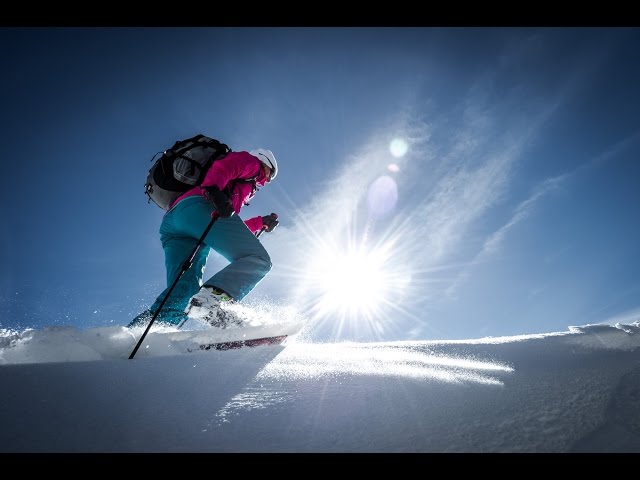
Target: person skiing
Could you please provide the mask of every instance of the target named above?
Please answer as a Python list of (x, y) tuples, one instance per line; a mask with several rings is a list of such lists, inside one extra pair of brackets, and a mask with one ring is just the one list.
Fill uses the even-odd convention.
[[(213, 162), (200, 185), (189, 190), (177, 198), (164, 216), (159, 230), (165, 257), (167, 285), (171, 285), (179, 275), (186, 258), (190, 255), (214, 214), (219, 217), (206, 236), (189, 269), (183, 274), (157, 317), (157, 321), (163, 324), (181, 326), (190, 317), (200, 318), (214, 326), (224, 328), (231, 322), (242, 323), (230, 312), (220, 307), (222, 302), (236, 302), (241, 300), (262, 280), (272, 267), (270, 257), (256, 235), (259, 231), (272, 232), (279, 223), (275, 214), (254, 217), (243, 222), (239, 216), (242, 206), (247, 205), (261, 187), (274, 180), (278, 172), (278, 166), (273, 152), (264, 148), (250, 151), (229, 152), (226, 156)], [(212, 248), (231, 263), (203, 283), (203, 277), (207, 258)], [(169, 288), (168, 286), (157, 298), (151, 307), (138, 315), (129, 323), (128, 327), (143, 326), (147, 324), (163, 300)]]

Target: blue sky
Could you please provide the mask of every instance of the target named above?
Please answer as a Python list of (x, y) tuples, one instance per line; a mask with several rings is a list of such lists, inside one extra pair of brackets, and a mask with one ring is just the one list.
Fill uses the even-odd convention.
[[(274, 269), (246, 300), (290, 305), (309, 313), (317, 339), (376, 340), (469, 338), (566, 330), (566, 326), (640, 317), (640, 228), (638, 224), (640, 153), (640, 29), (625, 28), (1, 28), (2, 104), (3, 185), (0, 206), (0, 328), (124, 325), (164, 288), (163, 256), (157, 232), (163, 211), (146, 203), (143, 186), (152, 155), (177, 140), (201, 132), (223, 140), (235, 151), (269, 147), (279, 159), (278, 180), (261, 190), (242, 217), (278, 212), (282, 223), (274, 233), (261, 237), (274, 262)], [(216, 255), (210, 255), (209, 274), (224, 265)]]

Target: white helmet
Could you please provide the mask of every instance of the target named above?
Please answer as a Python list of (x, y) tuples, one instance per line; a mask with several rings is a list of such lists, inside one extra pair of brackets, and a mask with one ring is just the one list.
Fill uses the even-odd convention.
[(264, 164), (268, 166), (271, 170), (271, 175), (269, 181), (272, 181), (276, 177), (278, 170), (277, 163), (274, 154), (270, 150), (260, 148), (248, 152), (255, 157)]

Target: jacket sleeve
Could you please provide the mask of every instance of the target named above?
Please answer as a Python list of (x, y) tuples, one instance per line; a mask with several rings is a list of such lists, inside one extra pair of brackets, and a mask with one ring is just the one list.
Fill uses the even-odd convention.
[(222, 159), (215, 161), (209, 169), (201, 185), (204, 187), (215, 186), (220, 190), (224, 190), (231, 181), (236, 179), (243, 178), (243, 179), (250, 178), (260, 173), (260, 162), (253, 156), (247, 152), (232, 152)]
[(245, 221), (245, 223), (251, 232), (255, 234), (257, 232), (261, 229), (263, 225), (262, 218), (261, 216), (257, 216), (252, 218)]

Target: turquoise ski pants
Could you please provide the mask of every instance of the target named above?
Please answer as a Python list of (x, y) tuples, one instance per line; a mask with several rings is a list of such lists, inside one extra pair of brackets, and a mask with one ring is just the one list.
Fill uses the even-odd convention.
[[(190, 298), (204, 285), (216, 287), (223, 290), (238, 302), (245, 297), (262, 279), (270, 270), (272, 265), (269, 255), (260, 242), (237, 214), (229, 218), (220, 218), (216, 220), (197, 253), (190, 268), (183, 274), (157, 318), (157, 322), (179, 325), (187, 318), (184, 312)], [(181, 271), (184, 263), (191, 253), (211, 220), (212, 205), (202, 196), (192, 196), (182, 200), (165, 215), (160, 227), (161, 242), (165, 253), (165, 260), (167, 287), (157, 298), (150, 308), (136, 317), (128, 326), (146, 325), (160, 305), (169, 289)], [(231, 263), (203, 283), (203, 277), (208, 255), (212, 248)]]

